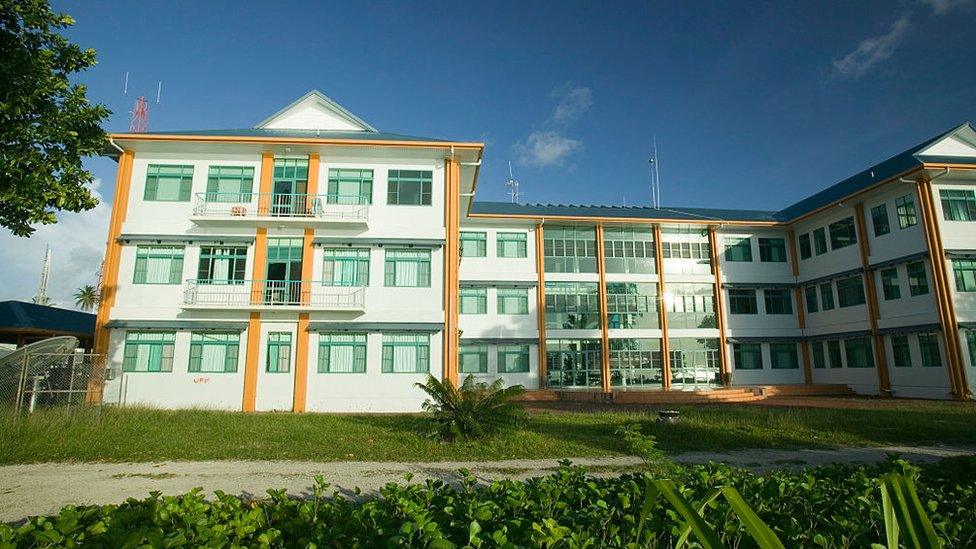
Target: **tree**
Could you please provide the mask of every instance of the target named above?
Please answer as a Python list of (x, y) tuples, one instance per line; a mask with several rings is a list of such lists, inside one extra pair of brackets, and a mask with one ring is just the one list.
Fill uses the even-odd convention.
[(92, 285), (85, 285), (77, 290), (74, 296), (76, 306), (85, 311), (90, 311), (94, 309), (99, 300), (99, 296), (96, 287)]
[(54, 31), (75, 24), (69, 15), (52, 12), (46, 0), (0, 0), (0, 224), (19, 237), (33, 234), (35, 224), (57, 223), (56, 211), (78, 212), (94, 208), (98, 202), (88, 188), (94, 176), (81, 165), (82, 157), (99, 154), (105, 144), (105, 132), (99, 127), (111, 112), (103, 105), (92, 105), (87, 99), (85, 86), (70, 83), (69, 76), (96, 64), (94, 49), (82, 49)]
[(415, 383), (430, 397), (423, 403), (423, 409), (430, 414), (435, 423), (435, 428), (430, 434), (446, 441), (473, 438), (483, 438), (491, 435), (502, 429), (517, 424), (523, 417), (523, 408), (514, 399), (525, 392), (524, 386), (518, 385), (504, 387), (501, 379), (496, 379), (490, 384), (476, 382), (473, 375), (468, 375), (460, 387), (456, 387), (449, 379), (439, 380), (433, 376), (428, 376), (427, 384)]

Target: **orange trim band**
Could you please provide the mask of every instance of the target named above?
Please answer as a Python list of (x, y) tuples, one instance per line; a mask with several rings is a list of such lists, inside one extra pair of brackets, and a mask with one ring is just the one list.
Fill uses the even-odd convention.
[(666, 307), (666, 302), (664, 298), (665, 292), (665, 278), (663, 258), (663, 248), (661, 227), (658, 223), (654, 228), (655, 263), (658, 276), (658, 303), (659, 321), (661, 332), (661, 350), (663, 389), (670, 390), (671, 386), (671, 375), (669, 345), (668, 322)]
[(879, 391), (883, 394), (891, 394), (891, 388), (884, 340), (878, 331), (878, 324), (879, 310), (874, 276), (874, 272), (870, 266), (870, 250), (867, 231), (865, 224), (864, 207), (863, 202), (854, 205), (856, 224), (862, 267), (864, 273), (865, 287), (868, 309), (878, 380)]
[(727, 386), (731, 384), (731, 366), (729, 358), (726, 323), (721, 271), (718, 250), (716, 229), (713, 225), (708, 232), (711, 260), (711, 266), (714, 276), (715, 298), (717, 326), (719, 333), (719, 343), (720, 373), (723, 385)]
[(347, 145), (354, 146), (389, 146), (421, 148), (483, 149), (485, 144), (476, 142), (422, 141), (384, 140), (339, 139), (317, 138), (283, 137), (233, 136), (191, 135), (171, 135), (149, 134), (117, 133), (108, 136), (118, 141), (165, 141), (210, 142), (271, 144)]
[(538, 339), (538, 355), (539, 389), (546, 389), (547, 385), (546, 324), (545, 275), (544, 264), (544, 227), (540, 222), (535, 229), (536, 264), (538, 280), (537, 293), (537, 311)]
[(295, 348), (296, 355), (295, 360), (295, 370), (293, 400), (293, 412), (300, 413), (305, 413), (307, 406), (307, 398), (309, 339), (309, 313), (301, 313), (298, 315), (296, 345)]
[(610, 360), (610, 349), (608, 329), (608, 313), (607, 306), (608, 302), (606, 288), (605, 252), (604, 247), (604, 228), (602, 224), (598, 224), (595, 228), (596, 235), (596, 249), (599, 285), (598, 292), (601, 315), (601, 365), (602, 377), (601, 384), (604, 393), (611, 393)]
[(256, 397), (258, 370), (259, 365), (258, 361), (260, 349), (261, 331), (260, 313), (251, 311), (249, 319), (246, 350), (242, 410), (245, 412), (252, 412), (256, 411)]

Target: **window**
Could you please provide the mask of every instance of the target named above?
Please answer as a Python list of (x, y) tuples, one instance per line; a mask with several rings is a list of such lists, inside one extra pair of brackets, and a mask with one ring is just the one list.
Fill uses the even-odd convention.
[(459, 294), (459, 314), (487, 314), (487, 288), (461, 288)]
[(653, 329), (659, 327), (657, 283), (635, 283), (607, 282), (606, 287), (608, 316), (608, 329)]
[(163, 245), (143, 246), (137, 246), (133, 284), (180, 284), (182, 276), (184, 255), (184, 248), (180, 246), (167, 246)]
[(918, 338), (922, 364), (923, 367), (941, 367), (942, 363), (938, 335), (933, 333), (919, 334)]
[(464, 374), (484, 374), (488, 373), (488, 349), (486, 345), (478, 345), (461, 343), (459, 350), (459, 359), (458, 372)]
[(254, 178), (254, 168), (246, 166), (209, 166), (206, 193), (206, 202), (233, 203), (250, 202)]
[(832, 340), (827, 342), (827, 345), (831, 368), (843, 368), (843, 361), (841, 349), (841, 345), (839, 340)]
[(965, 330), (966, 335), (967, 343), (969, 354), (969, 362), (971, 367), (976, 366), (976, 330)]
[(891, 335), (891, 341), (893, 353), (893, 361), (895, 367), (912, 367), (912, 360), (908, 337), (904, 335)]
[(815, 286), (806, 286), (804, 290), (805, 299), (807, 311), (809, 313), (813, 313), (818, 312), (817, 287)]
[(756, 295), (756, 290), (752, 289), (728, 289), (730, 314), (758, 314), (758, 309)]
[(496, 288), (497, 300), (497, 314), (518, 315), (528, 314), (528, 289), (524, 288)]
[(306, 215), (311, 215), (310, 206), (314, 206), (314, 201), (309, 201), (307, 196), (308, 186), (308, 157), (301, 158), (275, 158), (273, 171), (272, 194), (259, 201), (259, 215), (285, 216)]
[(653, 387), (660, 388), (662, 384), (661, 356), (659, 339), (640, 338), (612, 338), (610, 342), (610, 364), (611, 386), (622, 387)]
[(366, 204), (372, 204), (373, 169), (341, 169), (331, 168), (328, 173), (327, 192), (326, 201), (330, 204), (351, 204), (355, 205)]
[(950, 221), (976, 221), (976, 191), (968, 190), (956, 190), (942, 189), (940, 193), (944, 219)]
[(317, 369), (318, 373), (366, 373), (367, 339), (367, 334), (335, 333), (323, 333), (319, 335), (318, 362)]
[(472, 232), (462, 231), (460, 234), (460, 251), (462, 257), (487, 257), (487, 234), (484, 232)]
[(192, 187), (193, 165), (161, 165), (152, 164), (148, 165), (144, 194), (144, 201), (189, 202)]
[(757, 343), (735, 343), (733, 346), (733, 359), (736, 370), (759, 370), (763, 369), (762, 353), (761, 344)]
[(389, 205), (431, 205), (432, 187), (432, 171), (408, 170), (390, 170), (388, 174), (388, 192), (387, 199)]
[(863, 283), (860, 275), (837, 280), (836, 284), (837, 288), (838, 304), (840, 308), (865, 304), (865, 297), (863, 287)]
[(604, 240), (605, 268), (607, 273), (632, 273), (651, 274), (655, 272), (655, 250), (653, 236), (653, 231), (649, 229), (619, 228), (610, 227), (604, 230)]
[(597, 283), (575, 282), (546, 282), (545, 289), (546, 315), (545, 315), (546, 327), (550, 329), (594, 329), (600, 327), (600, 310)]
[(844, 344), (847, 363), (847, 368), (868, 368), (873, 367), (873, 357), (872, 346), (870, 338), (845, 339)]
[(768, 288), (763, 290), (764, 295), (765, 311), (766, 314), (784, 314), (788, 315), (793, 313), (791, 293), (789, 289), (776, 289)]
[(404, 249), (391, 249), (386, 251), (384, 284), (388, 287), (431, 287), (431, 255), (430, 250)]
[(288, 373), (291, 369), (291, 333), (287, 332), (272, 332), (268, 333), (266, 360), (266, 372), (271, 373)]
[(197, 277), (199, 283), (212, 283), (243, 284), (246, 274), (246, 263), (247, 249), (243, 247), (215, 247), (205, 246), (200, 248), (200, 256)]
[(785, 262), (787, 261), (785, 240), (781, 238), (758, 238), (760, 258), (760, 262)]
[(728, 262), (752, 262), (751, 238), (725, 238), (725, 260)]
[(324, 248), (323, 253), (323, 286), (349, 286), (364, 287), (369, 285), (370, 250), (366, 248)]
[(890, 233), (890, 227), (886, 204), (881, 204), (871, 209), (871, 216), (873, 225), (874, 235), (877, 237)]
[(799, 368), (799, 363), (795, 343), (770, 343), (770, 347), (771, 369), (795, 369)]
[(514, 232), (498, 232), (496, 235), (496, 256), (502, 258), (527, 258), (527, 237), (526, 233)]
[(669, 328), (681, 329), (716, 328), (714, 285), (710, 284), (688, 283), (673, 283), (668, 285), (672, 297), (667, 315)]
[(976, 291), (976, 260), (970, 259), (952, 259), (956, 292), (972, 292)]
[(382, 338), (382, 373), (428, 373), (430, 369), (430, 351), (429, 334), (384, 334)]
[(498, 373), (529, 373), (529, 345), (499, 345), (497, 351), (497, 367)]
[(883, 270), (880, 272), (883, 294), (885, 300), (894, 300), (900, 298), (900, 288), (897, 269), (893, 268)]
[(602, 382), (601, 351), (601, 343), (599, 339), (565, 340), (561, 339), (557, 340), (549, 339), (546, 343), (546, 354), (548, 387), (600, 387)]
[(830, 236), (831, 250), (837, 250), (857, 243), (855, 223), (853, 216), (831, 223), (828, 227)]
[(123, 362), (123, 372), (172, 372), (175, 337), (175, 332), (126, 332)]
[(822, 369), (826, 368), (826, 361), (824, 353), (823, 343), (819, 341), (811, 342), (810, 344), (812, 351), (814, 369)]
[(811, 257), (811, 246), (810, 237), (809, 233), (805, 233), (798, 236), (799, 251), (801, 259), (806, 259)]
[(905, 195), (895, 200), (896, 212), (900, 228), (903, 229), (916, 225), (918, 221), (914, 201), (912, 195)]
[(203, 332), (205, 333), (192, 333), (189, 354), (188, 372), (215, 373), (232, 373), (237, 372), (239, 351), (240, 333), (235, 333)]
[(834, 300), (832, 284), (830, 282), (826, 282), (819, 285), (821, 302), (821, 307), (823, 311), (828, 311), (834, 309)]
[(555, 227), (546, 227), (543, 234), (544, 244), (544, 272), (597, 273), (595, 229), (586, 227)]
[(920, 262), (915, 262), (906, 264), (906, 268), (908, 275), (909, 287), (911, 296), (926, 295), (929, 291), (924, 263)]
[(814, 242), (814, 246), (816, 255), (821, 255), (827, 252), (827, 246), (825, 233), (825, 229), (821, 227), (813, 231)]
[[(682, 241), (678, 242), (662, 241), (662, 254), (664, 259), (685, 259), (710, 260), (711, 256), (710, 246), (707, 241), (699, 242), (692, 242)], [(750, 257), (749, 261), (751, 261), (751, 247), (750, 250)]]

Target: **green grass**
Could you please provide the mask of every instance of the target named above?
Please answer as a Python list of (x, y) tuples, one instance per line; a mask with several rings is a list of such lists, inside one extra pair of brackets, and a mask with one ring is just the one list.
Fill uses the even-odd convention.
[(51, 461), (134, 461), (236, 459), (241, 460), (406, 461), (530, 459), (623, 455), (627, 450), (615, 430), (626, 423), (642, 423), (645, 434), (654, 435), (665, 453), (746, 448), (790, 448), (923, 443), (976, 444), (976, 405), (968, 403), (934, 402), (890, 403), (879, 409), (778, 408), (755, 406), (713, 406), (681, 407), (681, 421), (675, 425), (656, 424), (653, 414), (629, 411), (589, 413), (547, 412), (532, 414), (521, 428), (485, 441), (443, 444), (422, 435), (430, 429), (424, 416), (410, 415), (245, 414), (204, 411), (167, 411), (144, 409), (105, 409), (100, 413), (43, 411), (21, 420), (0, 414), (0, 464)]

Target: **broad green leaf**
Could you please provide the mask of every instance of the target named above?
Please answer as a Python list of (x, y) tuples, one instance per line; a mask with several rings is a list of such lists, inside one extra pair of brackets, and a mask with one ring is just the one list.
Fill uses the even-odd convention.
[(739, 493), (732, 486), (724, 486), (721, 489), (723, 495), (730, 504), (733, 510), (746, 527), (761, 549), (785, 549), (784, 545), (775, 534), (756, 514), (743, 499)]
[(715, 531), (678, 491), (672, 480), (662, 479), (654, 482), (662, 494), (670, 502), (690, 526), (696, 537), (705, 549), (720, 549), (724, 547)]
[[(716, 497), (721, 494), (720, 489), (712, 489), (700, 503), (697, 510), (699, 514), (703, 514), (708, 504), (715, 500)], [(691, 526), (687, 522), (682, 528), (679, 534), (679, 536), (675, 544), (675, 549), (683, 547), (691, 533)]]

